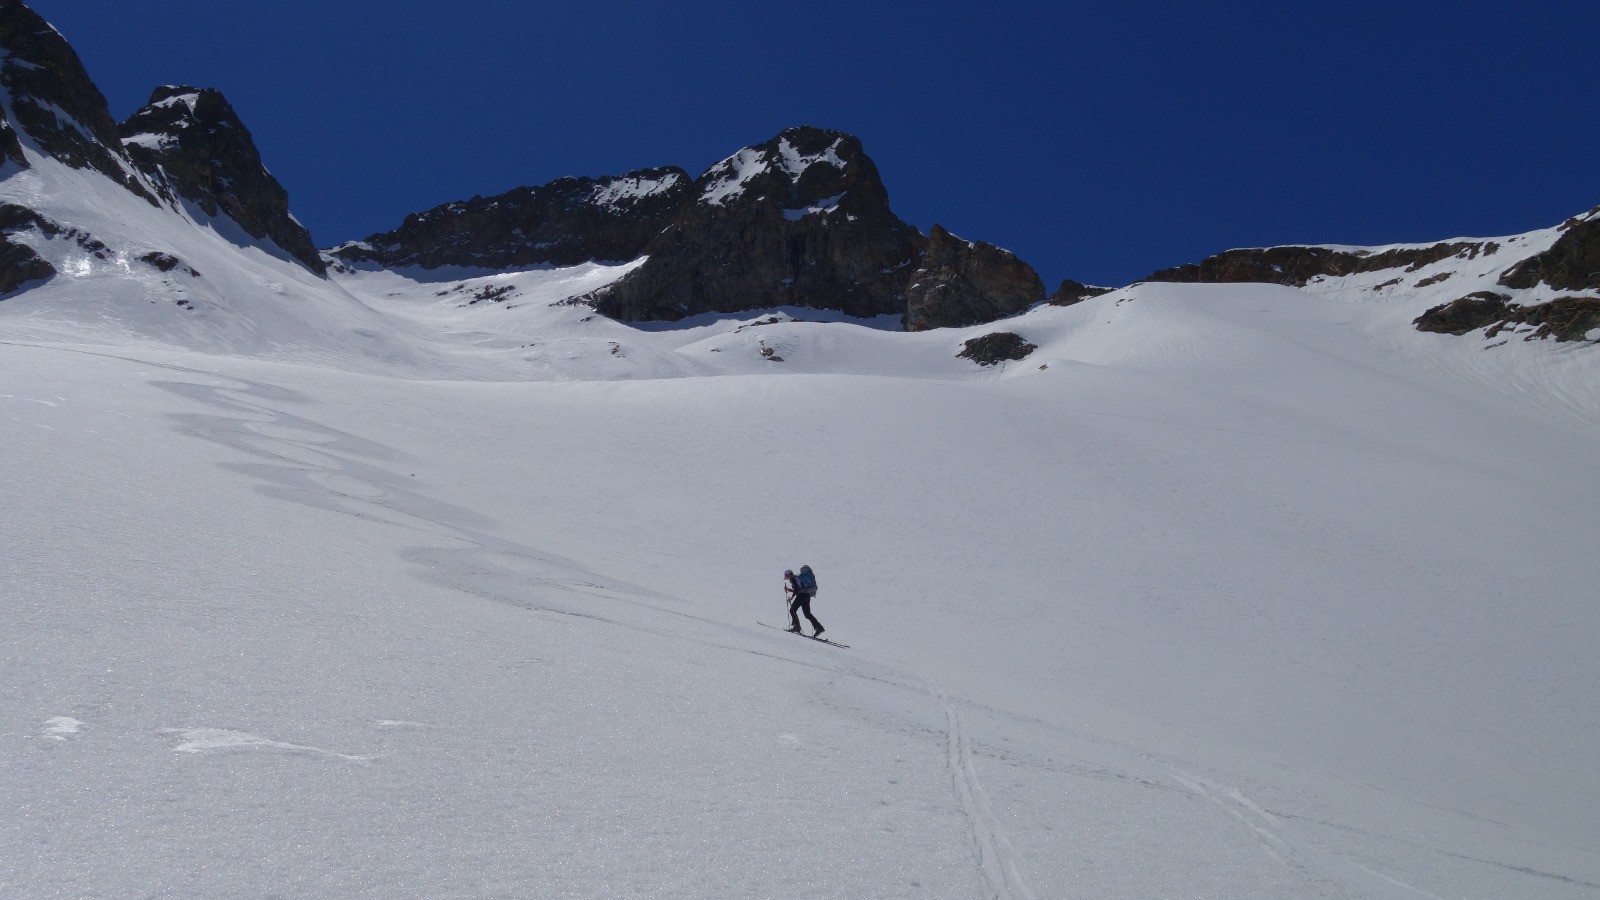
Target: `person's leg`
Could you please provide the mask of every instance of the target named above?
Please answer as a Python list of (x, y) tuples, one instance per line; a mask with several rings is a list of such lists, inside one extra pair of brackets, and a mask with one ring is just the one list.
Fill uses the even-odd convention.
[[(810, 610), (811, 595), (800, 595), (803, 599), (800, 604), (800, 608), (812, 625), (815, 633), (820, 633), (825, 629), (815, 617)], [(798, 619), (795, 624), (798, 625)]]
[(805, 595), (796, 593), (790, 601), (789, 612), (791, 619), (791, 630), (799, 631), (800, 625), (798, 613), (802, 603), (805, 599)]

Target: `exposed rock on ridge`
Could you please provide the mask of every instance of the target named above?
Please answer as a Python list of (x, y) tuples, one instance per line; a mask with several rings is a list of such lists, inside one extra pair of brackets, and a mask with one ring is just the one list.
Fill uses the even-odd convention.
[(1440, 243), (1425, 247), (1394, 249), (1376, 253), (1364, 250), (1348, 250), (1314, 246), (1288, 246), (1230, 250), (1208, 258), (1197, 264), (1188, 264), (1158, 271), (1142, 280), (1160, 282), (1195, 283), (1270, 283), (1302, 287), (1318, 276), (1336, 277), (1399, 268), (1409, 272), (1454, 256), (1470, 259), (1482, 253), (1493, 254), (1501, 248), (1493, 242)]
[(925, 238), (889, 210), (887, 193), (875, 167), (856, 138), (839, 132), (801, 126), (786, 130), (766, 143), (745, 148), (710, 168), (696, 180), (694, 195), (645, 249), (648, 261), (617, 283), (591, 296), (597, 311), (624, 320), (673, 320), (707, 311), (736, 312), (781, 305), (837, 309), (856, 317), (904, 313), (906, 280), (920, 256)]
[(626, 261), (641, 256), (648, 241), (663, 228), (693, 191), (690, 176), (676, 166), (643, 170), (606, 178), (563, 178), (543, 186), (519, 188), (493, 197), (476, 197), (407, 216), (400, 228), (335, 248), (331, 254), (347, 263), (374, 262), (388, 267), (415, 266), (430, 269), (448, 265), (497, 269), (543, 264), (566, 266), (591, 260)]
[(5, 54), (0, 67), (0, 86), (5, 89), (8, 127), (0, 130), (0, 152), (12, 161), (25, 166), (19, 130), (44, 153), (72, 167), (97, 171), (155, 205), (158, 199), (140, 181), (121, 146), (116, 125), (104, 97), (86, 73), (80, 59), (60, 33), (19, 0), (0, 0), (0, 48)]
[(1502, 332), (1520, 325), (1531, 327), (1519, 330), (1525, 340), (1553, 338), (1559, 342), (1586, 340), (1589, 333), (1600, 328), (1600, 297), (1562, 297), (1543, 303), (1528, 306), (1512, 303), (1510, 295), (1481, 291), (1429, 310), (1413, 322), (1418, 331), (1463, 335), (1482, 328), (1486, 328), (1485, 339), (1492, 339)]
[(908, 330), (966, 325), (1012, 314), (1043, 298), (1044, 289), (1036, 273), (1013, 255), (991, 245), (961, 241), (937, 226), (931, 239), (893, 214), (879, 171), (853, 135), (811, 127), (788, 128), (768, 142), (743, 149), (708, 169), (695, 183), (695, 196), (644, 250), (650, 259), (629, 275), (588, 298), (599, 312), (624, 320), (677, 319), (705, 312), (737, 312), (783, 305), (839, 310), (853, 316), (902, 315)]
[[(1449, 282), (1464, 270), (1474, 279), (1496, 278), (1497, 284), (1510, 290), (1530, 292), (1519, 300), (1510, 294), (1479, 290), (1432, 307), (1412, 322), (1419, 331), (1462, 335), (1482, 329), (1490, 339), (1511, 328), (1528, 339), (1552, 337), (1559, 341), (1584, 340), (1600, 323), (1600, 298), (1579, 296), (1551, 297), (1551, 291), (1600, 291), (1600, 207), (1563, 223), (1558, 237), (1540, 252), (1520, 248), (1544, 245), (1548, 232), (1491, 240), (1465, 240), (1383, 249), (1295, 246), (1231, 250), (1192, 264), (1161, 270), (1145, 280), (1153, 281), (1226, 283), (1231, 282), (1262, 282), (1304, 287), (1322, 279), (1368, 274), (1371, 282), (1390, 274), (1396, 277), (1366, 286), (1373, 291), (1426, 289)], [(1431, 274), (1413, 282), (1406, 275), (1432, 266)], [(1475, 267), (1450, 263), (1451, 259), (1465, 263), (1484, 258)], [(1486, 261), (1498, 253), (1507, 257), (1497, 264)]]
[(330, 256), (343, 262), (430, 268), (449, 266), (500, 269), (542, 264), (565, 266), (590, 261), (647, 260), (619, 281), (581, 299), (606, 315), (625, 320), (675, 320), (705, 312), (737, 312), (781, 306), (838, 310), (854, 316), (901, 315), (912, 329), (971, 324), (1014, 313), (1044, 297), (1037, 274), (1010, 253), (987, 244), (962, 241), (937, 228), (934, 243), (892, 213), (878, 170), (854, 136), (814, 127), (796, 127), (725, 158), (696, 179), (672, 166), (605, 178), (566, 178), (544, 185), (444, 205), (408, 216), (399, 228), (334, 248)]
[(49, 279), (57, 274), (55, 268), (37, 255), (33, 249), (22, 243), (11, 240), (11, 236), (20, 231), (35, 230), (49, 236), (61, 233), (61, 228), (31, 210), (16, 204), (2, 204), (0, 208), (0, 294), (7, 294), (31, 282)]
[(325, 263), (306, 229), (290, 214), (287, 191), (265, 167), (252, 136), (220, 91), (183, 86), (164, 86), (155, 90), (148, 104), (119, 126), (120, 136), (132, 159), (153, 182), (195, 204), (211, 216), (228, 216), (254, 238), (269, 240), (315, 273), (325, 275)]
[(1560, 290), (1600, 290), (1600, 207), (1584, 215), (1568, 220), (1562, 227), (1563, 234), (1550, 249), (1515, 265), (1499, 279), (1499, 283), (1509, 288), (1530, 288), (1541, 282)]
[(1057, 291), (1048, 298), (1049, 304), (1057, 306), (1070, 306), (1088, 299), (1112, 292), (1113, 288), (1086, 285), (1071, 279), (1064, 279)]
[(910, 331), (984, 323), (1019, 313), (1045, 298), (1044, 284), (1035, 271), (1010, 252), (986, 243), (962, 240), (936, 224), (929, 234), (926, 250), (906, 292), (905, 328)]

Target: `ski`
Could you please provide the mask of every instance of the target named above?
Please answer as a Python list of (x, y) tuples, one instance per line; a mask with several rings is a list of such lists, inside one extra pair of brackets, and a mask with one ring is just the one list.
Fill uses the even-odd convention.
[(825, 643), (843, 649), (849, 649), (849, 645), (845, 645), (829, 639), (806, 634), (802, 632), (793, 632), (786, 628), (771, 625), (767, 623), (758, 621), (757, 624), (770, 628), (792, 634), (822, 643)]

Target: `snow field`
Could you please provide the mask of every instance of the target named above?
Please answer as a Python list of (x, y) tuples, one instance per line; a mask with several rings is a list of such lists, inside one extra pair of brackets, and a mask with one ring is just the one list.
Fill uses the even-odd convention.
[[(1265, 326), (1252, 312), (1267, 297), (1174, 289), (1019, 319), (1042, 350), (1025, 363), (965, 381), (831, 374), (537, 383), (413, 380), (197, 354), (5, 345), (5, 463), (24, 540), (7, 546), (9, 723), (4, 844), (17, 850), (0, 881), (25, 893), (217, 893), (248, 886), (310, 895), (831, 896), (1592, 896), (1591, 797), (1593, 582), (1594, 499), (1582, 486), (1593, 438), (1368, 354), (1315, 314)], [(816, 612), (848, 652), (754, 627), (782, 621), (777, 572), (807, 561), (823, 578)], [(781, 324), (757, 328), (806, 348), (895, 337), (844, 325)], [(916, 371), (931, 351), (886, 342), (874, 365)], [(1094, 339), (1088, 318), (1103, 314), (1120, 333)]]
[[(44, 160), (5, 181), (9, 194), (65, 222), (93, 222), (107, 259), (68, 239), (32, 239), (63, 276), (0, 303), (0, 678), (0, 897), (105, 895), (859, 897), (1591, 897), (1600, 895), (1595, 769), (1600, 508), (1592, 472), (1600, 430), (1600, 372), (1581, 346), (1475, 343), (1405, 328), (1432, 300), (1353, 284), (1312, 287), (1147, 285), (977, 328), (918, 333), (798, 309), (635, 328), (559, 302), (620, 277), (627, 265), (513, 272), (352, 272), (323, 281), (193, 211), (164, 211)], [(819, 571), (818, 616), (849, 651), (782, 635), (780, 571), (804, 562)], [(967, 337), (1013, 329), (1040, 347), (1028, 359), (986, 369), (954, 357)], [(203, 277), (159, 272), (132, 259), (147, 248), (174, 252)]]

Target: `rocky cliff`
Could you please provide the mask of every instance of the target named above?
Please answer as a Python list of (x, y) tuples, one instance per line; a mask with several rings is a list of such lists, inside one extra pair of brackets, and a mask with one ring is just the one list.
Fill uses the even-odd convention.
[(649, 259), (627, 277), (588, 298), (601, 313), (627, 320), (676, 319), (704, 312), (736, 312), (782, 305), (839, 310), (854, 316), (901, 315), (908, 330), (967, 325), (1013, 314), (1044, 298), (1038, 274), (1012, 254), (991, 245), (960, 240), (938, 226), (928, 238), (894, 214), (878, 170), (855, 137), (836, 131), (801, 126), (786, 130), (766, 143), (746, 147), (711, 167), (695, 181), (695, 193), (669, 225), (644, 248)]
[[(75, 52), (62, 35), (19, 0), (0, 0), (0, 155), (6, 167), (30, 168), (30, 153), (76, 169), (94, 171), (157, 208), (179, 209), (183, 200), (192, 202), (207, 215), (228, 217), (254, 239), (270, 241), (311, 270), (322, 275), (326, 266), (305, 228), (289, 214), (287, 193), (263, 164), (249, 132), (221, 94), (212, 90), (169, 87), (157, 89), (149, 104), (119, 127)], [(0, 256), (0, 284), (16, 286), (36, 279), (48, 265), (10, 237), (28, 231), (49, 238), (67, 234), (86, 247), (99, 242), (68, 221), (45, 228), (38, 213), (19, 207), (6, 215), (4, 249)]]
[(210, 216), (228, 216), (256, 240), (269, 240), (311, 270), (323, 275), (326, 266), (308, 231), (290, 214), (287, 191), (266, 168), (250, 132), (220, 91), (183, 86), (166, 86), (156, 89), (148, 103), (118, 127), (122, 143), (137, 166), (164, 192), (193, 203)]
[(1511, 288), (1530, 288), (1543, 283), (1560, 290), (1600, 290), (1600, 206), (1585, 214), (1568, 220), (1560, 226), (1561, 235), (1550, 248), (1513, 266), (1498, 280), (1501, 285)]
[(856, 316), (900, 315), (911, 329), (963, 325), (1013, 313), (1044, 297), (1037, 275), (1012, 254), (987, 244), (962, 241), (937, 228), (934, 242), (894, 214), (878, 170), (855, 136), (819, 128), (797, 126), (721, 160), (696, 178), (673, 166), (602, 178), (564, 178), (548, 184), (447, 204), (408, 216), (398, 228), (333, 248), (330, 255), (348, 264), (503, 269), (542, 264), (562, 266), (588, 261), (645, 261), (619, 281), (580, 299), (602, 313), (622, 320), (675, 320), (706, 312), (738, 312), (782, 306), (837, 310)]
[(121, 146), (116, 123), (101, 92), (90, 79), (75, 51), (58, 31), (19, 0), (0, 0), (0, 87), (4, 93), (5, 128), (0, 128), (0, 152), (13, 164), (27, 166), (21, 143), (26, 139), (41, 152), (74, 168), (95, 170), (155, 205), (157, 198), (141, 180)]
[(600, 313), (626, 320), (672, 320), (707, 311), (735, 312), (781, 305), (835, 309), (857, 317), (904, 313), (907, 278), (914, 269), (926, 242), (921, 233), (892, 214), (879, 173), (856, 138), (839, 132), (806, 127), (789, 129), (764, 144), (747, 147), (711, 167), (695, 181), (693, 193), (669, 224), (646, 245), (647, 262), (628, 276), (589, 298)]
[(603, 178), (564, 178), (542, 186), (520, 188), (496, 196), (451, 203), (407, 216), (399, 228), (334, 248), (330, 253), (347, 263), (374, 262), (387, 267), (418, 266), (427, 269), (448, 266), (500, 269), (542, 264), (565, 266), (590, 260), (625, 261), (640, 257), (648, 241), (663, 228), (693, 190), (690, 176), (681, 169), (667, 166)]
[(905, 328), (910, 331), (985, 323), (1019, 313), (1045, 298), (1045, 286), (1035, 271), (1010, 252), (987, 243), (962, 240), (936, 224), (930, 231), (926, 248), (906, 292)]

